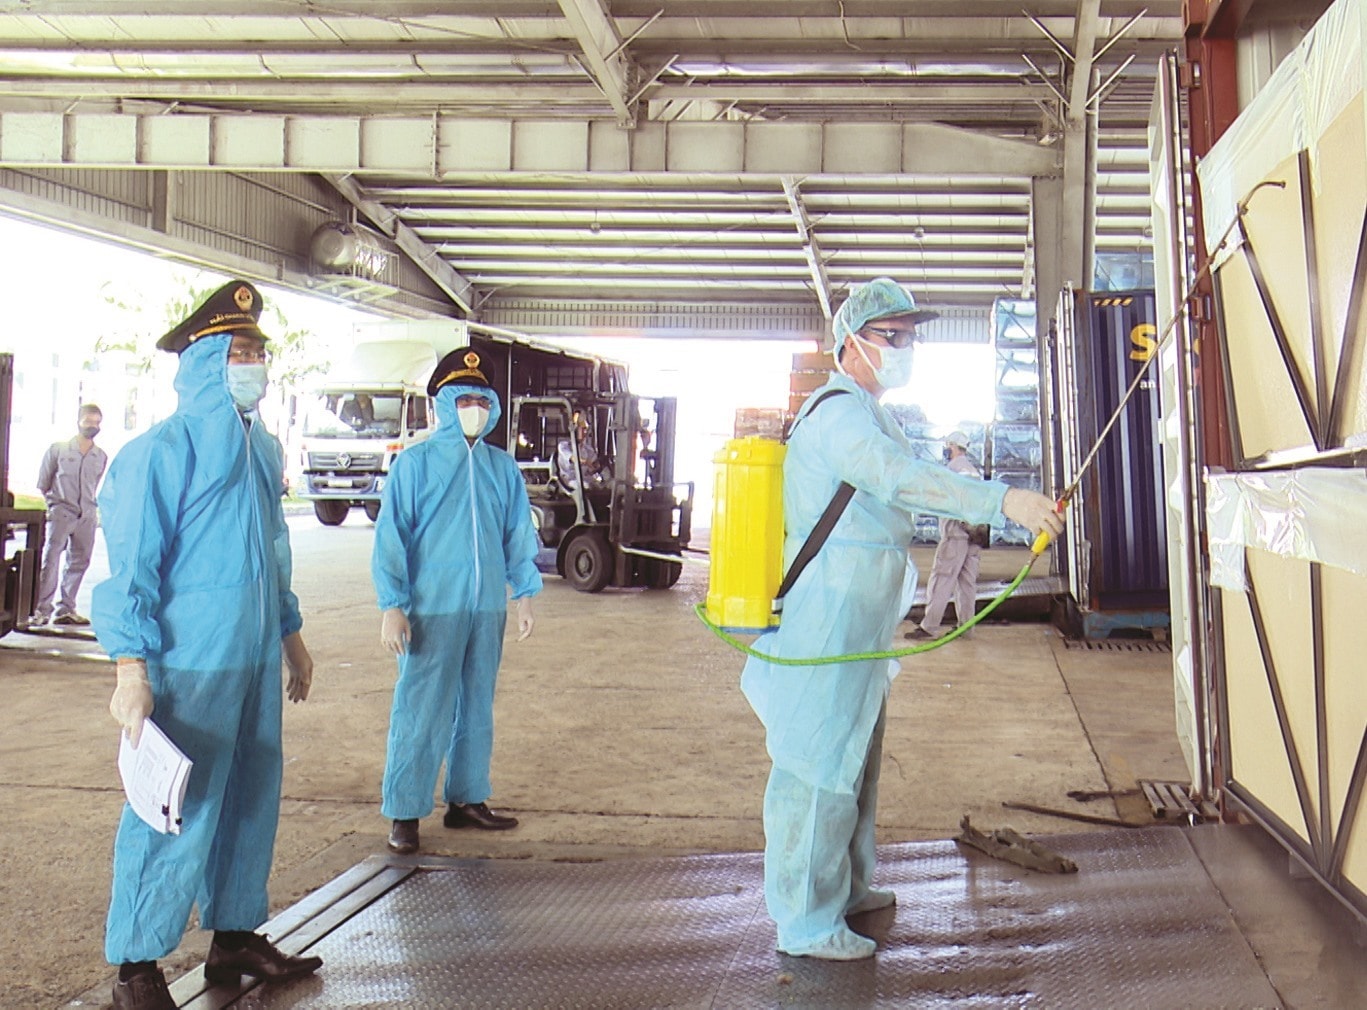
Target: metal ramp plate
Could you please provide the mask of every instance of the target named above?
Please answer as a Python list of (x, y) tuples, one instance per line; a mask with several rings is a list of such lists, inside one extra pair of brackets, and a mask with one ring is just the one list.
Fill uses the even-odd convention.
[(1076, 875), (1036, 874), (944, 841), (882, 847), (876, 883), (896, 890), (899, 907), (851, 919), (851, 925), (879, 941), (876, 959), (850, 964), (780, 956), (763, 903), (761, 857), (751, 854), (577, 863), (373, 857), (264, 927), (286, 950), (318, 953), (326, 962), (318, 976), (254, 989), (205, 989), (198, 971), (172, 987), (179, 1002), (200, 1010), (215, 1008), (540, 1008), (777, 1007), (1060, 1008), (1217, 1006), (1274, 1008), (1282, 1005), (1183, 832), (1173, 827), (1047, 837), (1041, 841), (1080, 864)]

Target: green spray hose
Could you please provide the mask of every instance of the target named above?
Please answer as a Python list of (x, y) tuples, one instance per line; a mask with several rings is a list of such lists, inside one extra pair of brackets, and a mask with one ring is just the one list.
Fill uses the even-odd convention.
[(945, 635), (920, 645), (899, 649), (853, 653), (836, 656), (809, 658), (784, 658), (764, 654), (736, 638), (707, 618), (704, 604), (697, 604), (694, 609), (700, 620), (720, 639), (744, 654), (779, 666), (817, 666), (869, 660), (890, 659), (929, 651), (942, 646), (966, 633), (993, 612), (1025, 579), (1034, 563), (1047, 547), (1050, 541), (1049, 533), (1040, 533), (1034, 542), (1029, 559), (1009, 585), (972, 618)]

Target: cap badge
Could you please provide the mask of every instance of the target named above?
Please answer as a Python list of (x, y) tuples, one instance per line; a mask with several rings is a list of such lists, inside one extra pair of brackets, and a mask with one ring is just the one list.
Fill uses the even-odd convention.
[(247, 312), (252, 308), (253, 300), (251, 289), (245, 286), (240, 286), (234, 291), (233, 296), (234, 302), (241, 311)]
[(470, 351), (464, 357), (464, 363), (467, 368), (473, 369), (478, 367), (480, 363), (480, 359), (477, 353)]

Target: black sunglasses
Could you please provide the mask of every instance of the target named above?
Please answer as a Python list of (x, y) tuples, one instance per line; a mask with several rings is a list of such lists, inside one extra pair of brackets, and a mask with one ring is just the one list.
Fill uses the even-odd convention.
[(862, 332), (876, 336), (884, 340), (892, 347), (901, 349), (911, 346), (916, 340), (918, 335), (916, 330), (894, 329), (880, 328), (866, 325), (860, 328)]

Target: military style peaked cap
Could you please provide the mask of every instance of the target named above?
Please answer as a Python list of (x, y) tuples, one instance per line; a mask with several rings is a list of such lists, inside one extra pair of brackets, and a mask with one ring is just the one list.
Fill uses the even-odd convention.
[(467, 346), (453, 350), (443, 357), (432, 374), (427, 386), (428, 396), (435, 396), (443, 386), (455, 384), (492, 388), (491, 373), (483, 355), (473, 347)]
[(215, 291), (183, 321), (157, 340), (157, 348), (179, 354), (200, 338), (220, 333), (232, 333), (255, 337), (264, 341), (268, 339), (257, 324), (264, 304), (260, 293), (252, 284), (241, 280), (234, 280)]

